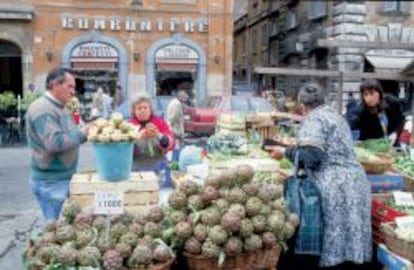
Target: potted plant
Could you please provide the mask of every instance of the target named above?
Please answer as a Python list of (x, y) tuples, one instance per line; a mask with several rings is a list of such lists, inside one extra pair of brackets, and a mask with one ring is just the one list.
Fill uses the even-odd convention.
[(20, 109), (22, 112), (26, 112), (28, 108), (31, 103), (42, 95), (41, 93), (37, 92), (28, 92), (30, 93), (26, 93), (21, 101), (20, 108)]
[(4, 117), (16, 116), (17, 115), (16, 111), (17, 107), (17, 100), (13, 92), (9, 91), (6, 91), (0, 94), (0, 114)]

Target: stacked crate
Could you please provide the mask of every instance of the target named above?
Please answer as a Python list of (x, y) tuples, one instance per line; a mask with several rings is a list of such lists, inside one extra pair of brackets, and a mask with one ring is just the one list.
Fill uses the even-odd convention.
[(392, 194), (373, 194), (372, 199), (372, 227), (373, 239), (376, 244), (384, 243), (384, 238), (381, 232), (380, 227), (381, 223), (386, 222), (394, 222), (395, 218), (401, 216), (405, 216), (406, 214), (398, 211), (392, 208), (386, 204), (386, 200), (392, 199)]
[(96, 173), (92, 172), (93, 173), (85, 173), (75, 174), (72, 178), (70, 185), (70, 198), (79, 204), (84, 209), (92, 207), (94, 204), (95, 192), (116, 192), (123, 193), (124, 210), (133, 213), (144, 213), (150, 208), (158, 205), (159, 201), (159, 180), (155, 173), (151, 172), (141, 172), (131, 173), (130, 177), (128, 180), (117, 182), (111, 182), (100, 180)]

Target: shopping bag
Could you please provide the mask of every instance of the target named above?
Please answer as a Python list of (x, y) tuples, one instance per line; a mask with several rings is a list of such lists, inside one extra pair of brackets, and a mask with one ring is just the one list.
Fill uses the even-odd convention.
[(298, 215), (300, 223), (297, 230), (295, 245), (295, 253), (313, 255), (320, 255), (322, 250), (323, 224), (322, 198), (313, 178), (314, 177), (312, 171), (308, 168), (299, 169), (299, 161), (300, 149), (298, 149), (295, 154), (293, 175), (286, 179), (284, 183), (284, 193), (287, 206), (290, 211)]

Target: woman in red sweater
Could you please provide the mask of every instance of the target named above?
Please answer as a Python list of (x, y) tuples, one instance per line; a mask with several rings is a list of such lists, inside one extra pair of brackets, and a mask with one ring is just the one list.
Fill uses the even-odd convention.
[(140, 96), (133, 100), (131, 110), (131, 118), (130, 122), (136, 126), (137, 126), (139, 133), (139, 141), (135, 144), (133, 161), (133, 171), (155, 171), (156, 173), (160, 173), (162, 169), (166, 166), (168, 162), (166, 157), (166, 153), (174, 149), (175, 139), (167, 123), (161, 118), (153, 114), (151, 100), (145, 96)]

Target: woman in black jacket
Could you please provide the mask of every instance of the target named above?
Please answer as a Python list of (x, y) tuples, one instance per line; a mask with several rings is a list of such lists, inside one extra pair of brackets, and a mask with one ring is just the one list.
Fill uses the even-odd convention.
[(402, 107), (399, 101), (392, 96), (385, 96), (381, 86), (377, 80), (365, 80), (360, 86), (361, 102), (347, 110), (346, 117), (352, 131), (359, 131), (359, 140), (375, 139), (380, 138), (386, 138), (395, 133), (395, 145), (398, 145), (398, 139), (404, 125), (404, 117), (402, 111)]

